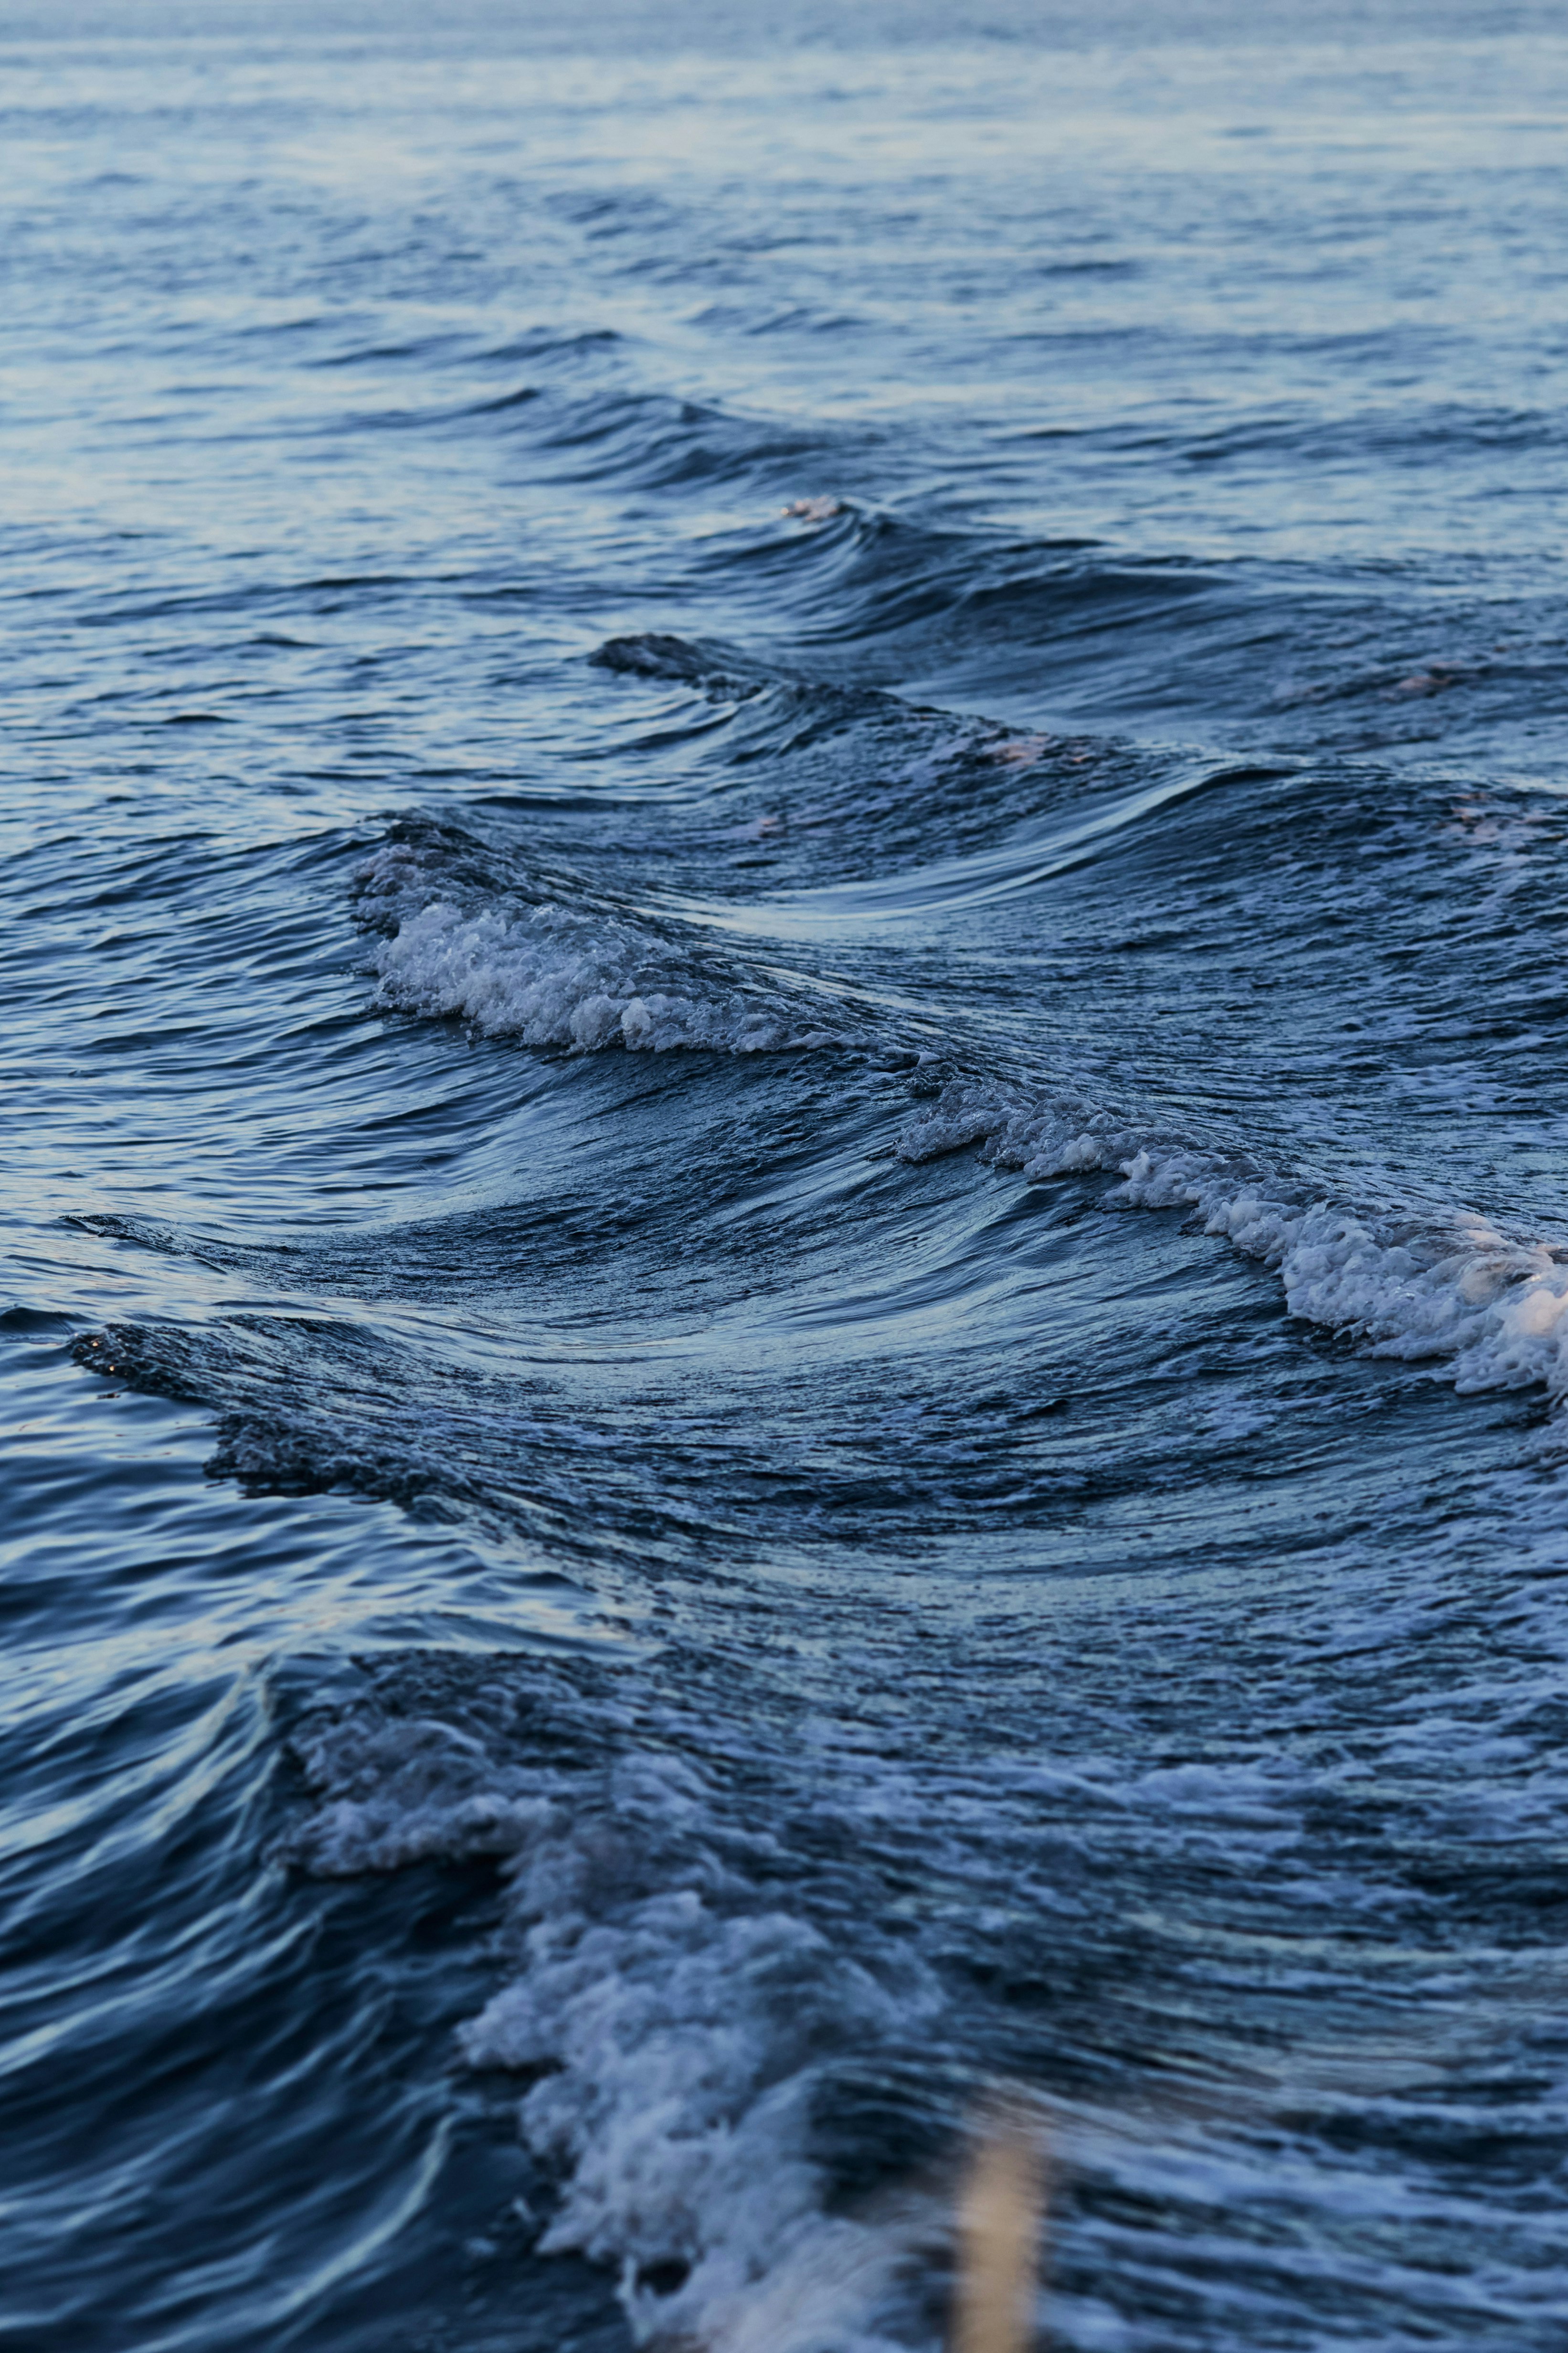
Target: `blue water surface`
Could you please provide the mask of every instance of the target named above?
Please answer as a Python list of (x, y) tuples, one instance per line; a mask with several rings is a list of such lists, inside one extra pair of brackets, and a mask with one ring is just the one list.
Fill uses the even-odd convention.
[(1049, 2152), (1041, 2337), (1081, 2353), (1560, 2346), (1568, 2308), (1565, 1112), (1568, 34), (1544, 7), (710, 5), (3, 0), (5, 598), (4, 1709), (3, 2340), (48, 2351), (934, 2353), (949, 2333), (955, 2196), (974, 2118), (1002, 2099)]

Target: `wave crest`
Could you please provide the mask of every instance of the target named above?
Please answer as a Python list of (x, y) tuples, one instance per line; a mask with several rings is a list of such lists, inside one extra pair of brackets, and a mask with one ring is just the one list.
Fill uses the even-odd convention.
[(984, 1082), (958, 1080), (903, 1131), (896, 1147), (900, 1157), (917, 1163), (980, 1142), (983, 1159), (1036, 1180), (1097, 1170), (1119, 1170), (1124, 1181), (1107, 1196), (1112, 1206), (1194, 1210), (1205, 1229), (1278, 1271), (1291, 1314), (1361, 1339), (1379, 1356), (1447, 1361), (1457, 1388), (1468, 1391), (1542, 1384), (1555, 1400), (1568, 1397), (1568, 1243), (1506, 1236), (1479, 1216), (1390, 1204), (1363, 1206), (1321, 1195), (1255, 1162), (1139, 1132), (1116, 1113), (1063, 1098), (1042, 1101)]
[(376, 955), (380, 1003), (407, 1013), (463, 1018), (487, 1035), (512, 1037), (528, 1045), (581, 1053), (617, 1045), (632, 1050), (700, 1050), (742, 1055), (797, 1050), (839, 1043), (843, 1029), (825, 1023), (817, 1006), (791, 1004), (782, 977), (726, 968), (725, 958), (699, 941), (684, 942), (605, 909), (580, 911), (546, 899), (531, 903), (510, 894), (453, 892), (447, 877), (401, 842), (379, 850), (361, 870), (357, 889), (367, 920), (391, 925), (393, 934)]
[[(887, 2353), (926, 2342), (904, 2279), (917, 2238), (932, 2231), (934, 2209), (911, 2196), (895, 2212), (835, 2213), (818, 2150), (816, 2110), (836, 2064), (933, 2031), (944, 2007), (938, 1981), (922, 1960), (884, 1937), (832, 1935), (789, 1902), (773, 1837), (737, 1828), (698, 1763), (639, 1747), (597, 1764), (511, 1752), (515, 1733), (489, 1737), (423, 1712), (405, 1717), (370, 1705), (302, 1735), (295, 1747), (317, 1806), (293, 1839), (293, 1859), (316, 1873), (345, 1875), (438, 1858), (501, 1857), (506, 1875), (507, 1979), (458, 2037), (468, 2064), (532, 2076), (518, 2108), (521, 2138), (556, 2183), (556, 2202), (538, 2242), (541, 2253), (574, 2252), (615, 2267), (636, 2341), (700, 2345), (710, 2353)], [(594, 1727), (552, 1712), (551, 1732), (575, 1749)]]

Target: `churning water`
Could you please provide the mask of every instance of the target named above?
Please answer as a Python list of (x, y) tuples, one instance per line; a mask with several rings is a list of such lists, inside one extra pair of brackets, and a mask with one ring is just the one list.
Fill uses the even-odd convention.
[(636, 2342), (738, 2353), (931, 2353), (947, 2325), (954, 2148), (987, 2085), (1019, 2085), (1048, 2113), (1058, 2177), (1041, 2329), (1079, 2353), (1561, 2346), (1568, 2306), (1566, 933), (1568, 39), (1530, 10), (792, 5), (7, 5), (0, 16), (5, 205), (5, 1237), (4, 2329), (47, 2353), (613, 2353)]

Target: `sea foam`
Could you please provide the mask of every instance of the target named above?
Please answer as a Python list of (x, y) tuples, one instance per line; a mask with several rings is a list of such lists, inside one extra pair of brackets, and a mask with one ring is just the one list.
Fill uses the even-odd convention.
[(722, 952), (700, 937), (687, 941), (672, 923), (661, 932), (623, 914), (500, 894), (453, 893), (437, 867), (395, 843), (366, 862), (359, 877), (360, 903), (394, 928), (375, 959), (382, 1003), (405, 1012), (460, 1018), (486, 1034), (513, 1038), (528, 1045), (582, 1053), (616, 1045), (633, 1050), (702, 1050), (737, 1054), (795, 1050), (833, 1043), (837, 1033), (813, 1003), (790, 1004), (784, 984), (727, 969)]
[(1142, 1132), (1114, 1113), (1063, 1100), (1043, 1101), (983, 1082), (957, 1081), (903, 1130), (896, 1147), (902, 1159), (917, 1163), (979, 1142), (984, 1160), (1037, 1179), (1096, 1170), (1119, 1170), (1123, 1181), (1106, 1197), (1112, 1206), (1194, 1210), (1209, 1234), (1221, 1236), (1278, 1271), (1291, 1314), (1360, 1337), (1377, 1356), (1441, 1362), (1462, 1391), (1542, 1384), (1556, 1400), (1568, 1395), (1568, 1241), (1510, 1238), (1478, 1215), (1394, 1203), (1354, 1205), (1257, 1164)]
[(834, 2212), (812, 2143), (814, 2110), (826, 2067), (927, 2031), (943, 2006), (934, 1978), (904, 1947), (862, 1932), (858, 1952), (805, 1917), (772, 1887), (773, 1842), (726, 1822), (700, 1766), (641, 1747), (597, 1767), (510, 1760), (458, 1727), (432, 1717), (382, 1717), (373, 1710), (352, 1714), (300, 1740), (298, 1750), (318, 1805), (294, 1839), (294, 1859), (325, 1876), (388, 1870), (426, 1859), (498, 1855), (506, 1874), (506, 1981), (458, 2038), (468, 2064), (536, 2077), (519, 2103), (521, 2137), (561, 2187), (539, 2252), (576, 2252), (617, 2271), (621, 2300), (638, 2342), (700, 2345), (714, 2353), (886, 2353), (921, 2342), (905, 2290), (911, 2255), (941, 2227), (933, 2202), (914, 2193), (861, 2218)]

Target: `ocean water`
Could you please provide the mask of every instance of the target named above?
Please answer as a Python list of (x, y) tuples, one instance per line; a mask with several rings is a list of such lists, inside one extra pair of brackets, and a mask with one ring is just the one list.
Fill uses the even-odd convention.
[(0, 2342), (46, 2353), (938, 2353), (966, 2130), (997, 2091), (1037, 2118), (1053, 2168), (1041, 2339), (1078, 2353), (1561, 2347), (1568, 2316), (1568, 1103), (1563, 1078), (1568, 807), (1568, 34), (1549, 8), (816, 5), (397, 7), (357, 0), (0, 6), (5, 607), (4, 1750)]

